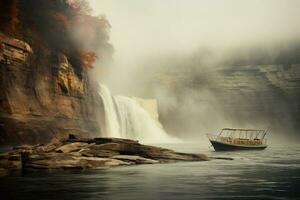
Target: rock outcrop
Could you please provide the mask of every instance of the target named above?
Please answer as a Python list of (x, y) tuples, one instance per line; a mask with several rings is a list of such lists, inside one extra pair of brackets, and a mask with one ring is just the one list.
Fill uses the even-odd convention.
[(181, 153), (168, 149), (141, 144), (137, 141), (125, 139), (111, 138), (78, 139), (74, 138), (45, 144), (30, 146), (21, 146), (15, 147), (12, 151), (0, 154), (0, 174), (5, 175), (14, 172), (20, 172), (21, 170), (44, 169), (92, 169), (116, 166), (142, 164), (151, 164), (171, 162), (182, 161), (207, 161), (212, 159), (202, 154), (193, 154)]
[(90, 133), (97, 135), (100, 129), (97, 121), (98, 113), (101, 113), (101, 101), (86, 72), (82, 70), (76, 70), (69, 62), (67, 57), (61, 54), (45, 49), (34, 50), (25, 42), (0, 34), (0, 85), (1, 89), (0, 98), (0, 145), (17, 144), (47, 142), (54, 138), (62, 137), (70, 132), (74, 133), (78, 133), (84, 136), (91, 137)]

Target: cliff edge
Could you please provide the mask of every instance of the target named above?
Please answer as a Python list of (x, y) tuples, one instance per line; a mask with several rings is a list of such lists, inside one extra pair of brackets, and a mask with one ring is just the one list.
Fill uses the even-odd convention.
[(36, 143), (47, 142), (54, 138), (61, 138), (71, 133), (79, 134), (86, 137), (93, 137), (98, 135), (100, 128), (97, 120), (97, 113), (101, 113), (101, 101), (86, 71), (76, 71), (68, 61), (68, 59), (65, 55), (46, 49), (40, 49), (36, 52), (25, 42), (5, 35), (0, 33), (0, 85), (1, 89), (0, 98), (0, 144), (32, 144)]

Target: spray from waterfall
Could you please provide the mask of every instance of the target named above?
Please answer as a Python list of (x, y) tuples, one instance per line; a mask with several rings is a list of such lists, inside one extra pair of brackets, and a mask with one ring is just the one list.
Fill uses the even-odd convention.
[(149, 114), (135, 99), (123, 96), (112, 96), (109, 90), (106, 86), (100, 84), (100, 89), (99, 94), (101, 97), (103, 102), (105, 115), (104, 124), (102, 124), (102, 133), (109, 137), (118, 137), (137, 140), (148, 143), (169, 143), (180, 142), (180, 140), (176, 138), (170, 136), (163, 130), (162, 125)]

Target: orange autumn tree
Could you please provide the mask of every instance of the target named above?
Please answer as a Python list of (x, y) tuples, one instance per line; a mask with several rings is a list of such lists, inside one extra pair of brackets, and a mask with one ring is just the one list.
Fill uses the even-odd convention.
[(109, 57), (113, 53), (113, 49), (111, 45), (108, 41), (109, 41), (109, 32), (111, 27), (108, 21), (105, 16), (92, 16), (84, 14), (81, 14), (77, 19), (74, 24), (74, 28), (72, 31), (73, 35), (72, 36), (73, 39), (80, 48), (79, 55), (80, 53), (80, 59), (77, 61), (82, 61), (81, 65), (86, 69), (94, 68), (94, 64), (97, 59), (102, 60)]
[(65, 53), (71, 48), (75, 46), (70, 39), (68, 30), (71, 23), (74, 19), (76, 17), (76, 13), (72, 9), (67, 0), (44, 0), (40, 1), (34, 0), (18, 0), (19, 12), (19, 18), (21, 22), (20, 30), (25, 40), (29, 41), (34, 46), (38, 43), (40, 46), (41, 44), (45, 47), (48, 48)]
[(104, 59), (105, 56), (112, 53), (112, 47), (109, 41), (109, 30), (110, 26), (105, 17), (94, 17), (89, 14), (91, 10), (87, 0), (1, 0), (0, 2), (0, 31), (10, 35), (13, 35), (28, 42), (36, 50), (45, 48), (65, 54), (69, 59), (71, 64), (78, 73), (82, 70), (93, 68), (94, 63), (98, 59)]
[(95, 52), (91, 51), (89, 51), (81, 50), (80, 53), (80, 59), (82, 62), (82, 66), (86, 69), (92, 69), (94, 66), (95, 61), (97, 60), (97, 56)]

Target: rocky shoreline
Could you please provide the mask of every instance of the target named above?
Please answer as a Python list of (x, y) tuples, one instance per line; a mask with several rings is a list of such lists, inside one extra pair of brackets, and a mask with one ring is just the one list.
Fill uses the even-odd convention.
[(7, 175), (16, 172), (21, 172), (25, 170), (41, 170), (64, 169), (94, 169), (106, 167), (135, 165), (138, 164), (149, 164), (164, 163), (182, 161), (208, 161), (213, 159), (202, 154), (193, 154), (176, 152), (172, 150), (158, 147), (140, 144), (138, 141), (116, 138), (96, 138), (92, 139), (84, 138), (78, 138), (71, 134), (69, 138), (61, 141), (57, 141), (45, 144), (18, 146), (14, 147), (13, 150), (0, 154), (0, 175)]

